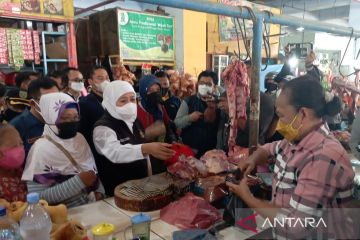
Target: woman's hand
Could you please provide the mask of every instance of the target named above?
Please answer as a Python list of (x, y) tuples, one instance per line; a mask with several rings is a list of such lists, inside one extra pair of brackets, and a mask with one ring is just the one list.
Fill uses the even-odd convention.
[(94, 194), (95, 194), (96, 201), (98, 201), (104, 199), (104, 194), (103, 194), (99, 192), (95, 192)]
[(81, 172), (79, 175), (80, 178), (86, 187), (92, 187), (96, 181), (97, 180), (97, 176), (95, 172), (93, 171), (83, 171), (85, 172)]
[(152, 143), (147, 143), (142, 145), (142, 150), (143, 154), (147, 154), (151, 155), (156, 158), (161, 160), (165, 160), (170, 158), (175, 155), (175, 151), (171, 149), (172, 145), (170, 144), (164, 143), (154, 142)]

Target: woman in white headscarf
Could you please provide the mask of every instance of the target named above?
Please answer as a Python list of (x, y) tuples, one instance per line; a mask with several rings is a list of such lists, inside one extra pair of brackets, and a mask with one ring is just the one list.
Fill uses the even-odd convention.
[(78, 206), (99, 199), (103, 196), (104, 192), (103, 188), (96, 175), (97, 171), (94, 159), (89, 146), (83, 136), (77, 132), (79, 121), (79, 106), (71, 97), (63, 93), (50, 93), (41, 97), (40, 102), (41, 114), (45, 122), (43, 137), (35, 142), (29, 153), (23, 175), (22, 180), (27, 181), (28, 192), (40, 192), (40, 197), (46, 200), (51, 204), (56, 204), (63, 203), (70, 207)]
[(95, 158), (99, 173), (100, 178), (104, 186), (106, 194), (112, 196), (114, 193), (114, 188), (119, 184), (128, 180), (143, 178), (151, 174), (151, 165), (149, 159), (149, 154), (159, 159), (165, 160), (173, 156), (174, 152), (171, 148), (170, 144), (154, 142), (155, 143), (145, 143), (143, 129), (137, 118), (137, 112), (136, 95), (134, 89), (128, 82), (122, 81), (114, 81), (106, 86), (103, 96), (103, 105), (105, 109), (105, 114), (95, 125), (93, 133), (93, 139), (96, 150), (98, 154)]

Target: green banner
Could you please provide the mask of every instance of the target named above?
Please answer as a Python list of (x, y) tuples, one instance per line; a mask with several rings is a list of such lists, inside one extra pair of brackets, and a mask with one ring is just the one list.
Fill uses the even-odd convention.
[(120, 46), (120, 56), (125, 60), (136, 60), (153, 61), (174, 62), (175, 55), (174, 52), (174, 17), (161, 16), (150, 14), (119, 10), (118, 15)]

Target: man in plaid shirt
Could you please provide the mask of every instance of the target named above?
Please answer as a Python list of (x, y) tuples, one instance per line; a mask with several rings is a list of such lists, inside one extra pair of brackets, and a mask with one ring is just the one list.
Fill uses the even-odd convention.
[[(314, 218), (316, 226), (319, 219), (323, 218), (327, 226), (322, 224), (318, 227), (286, 224), (284, 227), (277, 225), (275, 229), (276, 239), (335, 238), (349, 239), (352, 235), (352, 224), (345, 224), (344, 212), (334, 210), (343, 208), (352, 198), (354, 173), (348, 155), (339, 142), (335, 139), (322, 119), (324, 115), (336, 114), (339, 110), (338, 104), (339, 100), (331, 96), (326, 97), (320, 84), (307, 76), (302, 76), (287, 83), (276, 102), (276, 108), (279, 119), (277, 130), (284, 136), (284, 140), (268, 144), (261, 147), (246, 161), (240, 163), (239, 168), (244, 171), (246, 176), (258, 165), (266, 164), (269, 158), (275, 159), (274, 177), (272, 187), (272, 199), (271, 203), (253, 197), (247, 184), (249, 180), (245, 177), (238, 185), (227, 183), (231, 190), (244, 200), (249, 207), (254, 209), (265, 218), (269, 218), (272, 223), (277, 220), (294, 218), (293, 223), (299, 218), (303, 223), (306, 218)], [(325, 215), (325, 209), (329, 211)]]

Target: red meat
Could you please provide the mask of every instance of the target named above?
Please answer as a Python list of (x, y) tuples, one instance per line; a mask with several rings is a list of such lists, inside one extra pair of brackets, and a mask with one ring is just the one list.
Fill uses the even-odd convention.
[(246, 119), (246, 103), (249, 96), (249, 88), (247, 70), (245, 64), (239, 60), (235, 60), (227, 67), (221, 75), (227, 89), (227, 93), (229, 109), (229, 115), (231, 122), (231, 127), (229, 137), (229, 151), (230, 153), (234, 151), (235, 144), (235, 140), (237, 135), (237, 119), (244, 118)]
[(202, 198), (198, 197), (191, 193), (187, 193), (184, 197), (177, 201), (170, 204), (164, 208), (160, 212), (160, 218), (164, 221), (168, 223), (176, 226), (182, 229), (190, 229), (199, 228), (204, 229), (208, 228), (214, 224), (222, 219), (221, 213)]
[(204, 163), (206, 167), (208, 172), (211, 174), (217, 174), (222, 172), (231, 170), (234, 166), (231, 166), (227, 160), (227, 157), (225, 153), (221, 150), (210, 150), (203, 155), (200, 160)]

